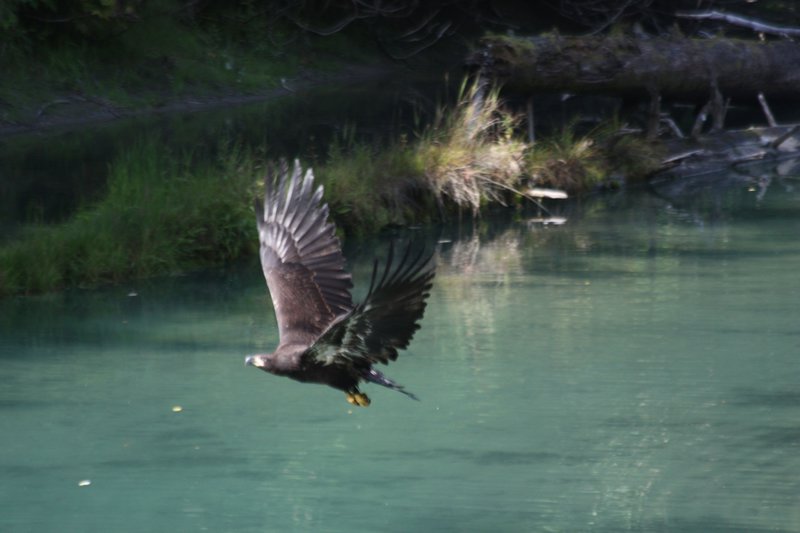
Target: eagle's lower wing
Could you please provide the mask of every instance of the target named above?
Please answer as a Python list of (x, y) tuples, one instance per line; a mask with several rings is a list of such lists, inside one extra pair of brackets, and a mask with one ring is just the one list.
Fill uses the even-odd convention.
[(381, 363), (385, 364), (397, 358), (398, 350), (407, 347), (419, 325), (424, 312), (435, 272), (430, 256), (420, 252), (412, 256), (410, 245), (398, 264), (393, 266), (393, 247), (392, 245), (380, 279), (378, 279), (378, 260), (374, 266), (370, 290), (365, 300), (349, 313), (330, 326), (309, 349), (304, 357), (309, 357), (326, 364)]
[(303, 177), (300, 164), (296, 161), (290, 174), (287, 163), (282, 162), (278, 172), (271, 168), (266, 177), (264, 202), (256, 202), (256, 208), (260, 245), (260, 259), (275, 310), (282, 345), (305, 342), (309, 343), (327, 328), (336, 318), (353, 310), (350, 290), (352, 286), (351, 275), (344, 270), (345, 262), (333, 224), (328, 221), (328, 206), (322, 202), (323, 187), (313, 188), (313, 173), (309, 168)]

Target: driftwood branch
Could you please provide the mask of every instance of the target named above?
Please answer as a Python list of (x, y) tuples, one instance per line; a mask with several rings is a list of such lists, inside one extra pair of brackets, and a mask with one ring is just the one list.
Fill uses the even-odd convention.
[(35, 116), (36, 120), (40, 119), (45, 113), (48, 109), (54, 106), (71, 103), (71, 100), (65, 99), (57, 99), (44, 104), (39, 108)]
[(800, 129), (800, 124), (795, 124), (785, 132), (777, 137), (769, 143), (769, 147), (774, 150), (778, 150), (781, 145), (787, 140), (796, 134)]
[(665, 124), (672, 133), (676, 138), (686, 138), (680, 128), (672, 118), (668, 116), (661, 116), (661, 123)]
[(680, 12), (676, 13), (676, 17), (696, 19), (702, 19), (722, 21), (732, 25), (748, 28), (756, 32), (782, 36), (785, 37), (800, 37), (800, 28), (776, 26), (752, 19), (732, 14), (716, 11), (707, 11), (703, 12)]
[(677, 183), (684, 181), (674, 179), (705, 175), (727, 169), (739, 170), (754, 162), (762, 161), (779, 162), (792, 158), (797, 159), (800, 154), (800, 136), (800, 124), (759, 128), (750, 128), (743, 130), (728, 130), (715, 135), (705, 136), (689, 141), (668, 141), (666, 145), (669, 155), (662, 160), (660, 169), (668, 172), (661, 178), (657, 177), (649, 183), (657, 190), (665, 187), (669, 188), (671, 182)]
[(773, 127), (777, 125), (777, 123), (770, 109), (765, 96), (763, 92), (759, 92), (757, 96), (759, 102), (761, 106), (767, 120), (769, 126)]

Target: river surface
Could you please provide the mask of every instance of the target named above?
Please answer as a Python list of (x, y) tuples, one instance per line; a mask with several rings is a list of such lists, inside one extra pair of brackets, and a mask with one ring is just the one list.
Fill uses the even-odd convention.
[[(563, 208), (564, 224), (543, 226), (531, 215), (485, 220), (478, 226), (429, 228), (412, 235), (437, 247), (438, 272), (424, 321), (409, 350), (385, 371), (420, 397), (420, 403), (391, 391), (368, 385), (373, 402), (368, 409), (351, 407), (339, 391), (271, 376), (243, 364), (245, 355), (268, 350), (277, 342), (274, 315), (256, 262), (222, 271), (0, 302), (0, 532), (283, 531), (339, 532), (374, 531), (800, 532), (800, 196), (791, 191), (791, 175), (762, 194), (749, 187), (680, 203), (642, 192), (611, 195)], [(373, 257), (385, 254), (387, 242), (381, 239), (347, 246), (359, 296), (364, 294)]]

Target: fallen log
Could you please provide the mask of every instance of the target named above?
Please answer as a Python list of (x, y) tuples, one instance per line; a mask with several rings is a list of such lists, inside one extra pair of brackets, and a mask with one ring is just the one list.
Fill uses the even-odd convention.
[(529, 93), (550, 91), (604, 93), (650, 98), (655, 95), (696, 100), (707, 99), (717, 91), (726, 97), (740, 97), (755, 98), (759, 91), (768, 97), (793, 98), (800, 96), (800, 44), (787, 41), (762, 41), (727, 38), (699, 39), (670, 35), (641, 38), (629, 36), (599, 36), (567, 37), (556, 35), (529, 38), (502, 36), (491, 36), (483, 38), (480, 48), (467, 59), (468, 66), (480, 71), (482, 75), (500, 80), (507, 87)]
[(782, 126), (755, 128), (741, 130), (730, 130), (712, 135), (701, 136), (693, 139), (676, 139), (664, 142), (664, 147), (667, 155), (662, 159), (660, 170), (656, 172), (653, 178), (654, 182), (662, 182), (666, 179), (670, 180), (691, 178), (719, 172), (735, 167), (757, 161), (776, 162), (800, 157), (800, 124)]

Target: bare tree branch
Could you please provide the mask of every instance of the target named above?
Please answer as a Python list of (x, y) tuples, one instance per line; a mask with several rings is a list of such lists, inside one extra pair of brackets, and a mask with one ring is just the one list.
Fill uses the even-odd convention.
[(322, 36), (330, 36), (340, 31), (354, 21), (361, 17), (354, 13), (348, 15), (326, 28), (314, 28), (300, 21), (299, 19), (288, 16), (287, 17), (290, 21), (302, 29), (309, 32)]
[(800, 28), (776, 26), (752, 19), (736, 15), (715, 11), (706, 11), (704, 12), (677, 12), (676, 16), (682, 18), (716, 20), (723, 21), (729, 24), (745, 27), (751, 29), (756, 32), (777, 35), (785, 37), (796, 37), (800, 36)]

